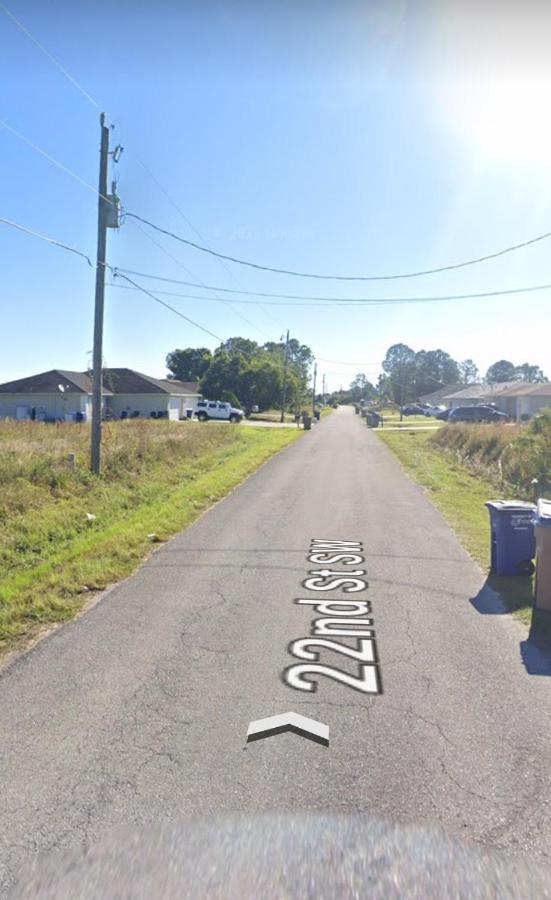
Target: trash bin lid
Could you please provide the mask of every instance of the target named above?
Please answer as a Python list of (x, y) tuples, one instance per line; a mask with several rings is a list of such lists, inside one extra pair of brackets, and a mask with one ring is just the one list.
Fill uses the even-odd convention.
[(551, 528), (551, 500), (539, 499), (537, 505), (537, 510), (535, 524), (541, 527), (547, 527)]
[[(492, 509), (498, 512), (504, 512), (525, 511), (536, 512), (536, 505), (530, 502), (522, 501), (514, 501), (498, 500), (496, 501), (487, 501), (485, 504), (487, 508)], [(548, 501), (541, 501), (549, 504), (549, 515), (551, 518), (551, 503)]]

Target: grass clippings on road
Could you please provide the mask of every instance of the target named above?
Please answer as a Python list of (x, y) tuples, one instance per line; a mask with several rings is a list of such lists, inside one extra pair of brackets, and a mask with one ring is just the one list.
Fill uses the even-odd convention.
[[(408, 474), (426, 490), (431, 500), (451, 526), (465, 548), (484, 570), (490, 567), (490, 538), (489, 515), (484, 502), (501, 497), (501, 492), (494, 482), (460, 463), (451, 455), (430, 445), (430, 432), (385, 432), (378, 429), (377, 433), (398, 458)], [(500, 593), (511, 611), (516, 611), (525, 622), (529, 622), (532, 609), (532, 578), (499, 579), (492, 577), (493, 585)], [(511, 494), (507, 499), (517, 499)]]
[[(73, 617), (91, 594), (130, 574), (149, 552), (154, 542), (163, 541), (192, 522), (200, 513), (229, 492), (271, 456), (297, 438), (303, 431), (271, 429), (246, 429), (235, 426), (211, 428), (209, 424), (141, 421), (112, 423), (104, 427), (103, 475), (100, 480), (88, 472), (89, 427), (72, 424), (0, 423), (0, 653), (9, 650), (48, 626)], [(76, 453), (76, 467), (69, 460), (69, 453)]]

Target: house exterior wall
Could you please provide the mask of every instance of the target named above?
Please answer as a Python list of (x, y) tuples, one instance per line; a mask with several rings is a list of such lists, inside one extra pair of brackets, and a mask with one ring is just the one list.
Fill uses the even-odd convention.
[(170, 399), (169, 395), (160, 393), (150, 394), (116, 394), (107, 398), (107, 406), (118, 419), (122, 412), (126, 411), (129, 417), (133, 412), (138, 411), (141, 418), (149, 418), (152, 412), (168, 412)]
[(478, 405), (484, 404), (486, 401), (478, 396), (471, 398), (466, 397), (458, 398), (450, 397), (445, 400), (446, 404), (452, 408), (456, 408), (460, 407)]
[(31, 411), (34, 406), (37, 414), (44, 412), (46, 419), (65, 419), (65, 414), (81, 412), (89, 419), (91, 412), (91, 399), (88, 395), (77, 393), (62, 392), (50, 393), (39, 393), (30, 392), (26, 393), (0, 393), (0, 417), (17, 418), (17, 408), (25, 408), (27, 412), (22, 418), (31, 418)]
[(168, 409), (169, 415), (169, 419), (173, 420), (178, 421), (180, 416), (180, 401), (179, 396), (173, 395), (169, 397), (169, 404)]
[(540, 411), (546, 408), (551, 408), (551, 389), (549, 395), (533, 395), (521, 396), (517, 397), (519, 410), (519, 418), (525, 415), (532, 416), (536, 414)]
[(493, 401), (497, 409), (505, 413), (511, 417), (509, 418), (516, 419), (518, 416), (518, 402), (519, 398), (515, 396), (509, 397), (497, 395)]
[(190, 408), (194, 409), (197, 402), (202, 396), (199, 394), (191, 394), (187, 395), (179, 395), (179, 419), (186, 419), (186, 410)]

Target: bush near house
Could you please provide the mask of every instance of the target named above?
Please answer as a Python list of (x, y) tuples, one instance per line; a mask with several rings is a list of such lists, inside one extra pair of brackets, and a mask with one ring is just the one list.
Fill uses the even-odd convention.
[[(497, 426), (493, 424), (449, 424), (437, 431), (428, 439), (431, 446), (454, 454), (458, 460), (479, 468), (492, 478), (510, 485), (520, 494), (531, 500), (535, 494), (546, 496), (551, 490), (551, 410), (546, 410), (533, 418), (527, 426)], [(537, 491), (532, 483), (535, 478), (538, 482)]]

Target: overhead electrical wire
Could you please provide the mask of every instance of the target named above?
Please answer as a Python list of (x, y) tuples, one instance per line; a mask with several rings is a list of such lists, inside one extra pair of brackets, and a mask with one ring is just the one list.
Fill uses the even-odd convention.
[(44, 46), (29, 30), (4, 4), (0, 2), (0, 8), (15, 24), (41, 51), (62, 73), (87, 100), (92, 106), (98, 109), (100, 108), (98, 103), (83, 87), (77, 80)]
[[(192, 277), (198, 277), (190, 270), (176, 257), (161, 244), (157, 241), (144, 229), (138, 223), (134, 223), (141, 233), (171, 259), (178, 265), (182, 267)], [(249, 319), (237, 310), (234, 309), (229, 300), (215, 296), (211, 298), (210, 297), (198, 296), (197, 299), (204, 300), (218, 300), (226, 304), (231, 311), (245, 322), (251, 327), (266, 336), (264, 332), (260, 331)], [(214, 288), (209, 288), (201, 282), (196, 285), (214, 292)], [(130, 270), (128, 274), (133, 274)], [(125, 287), (120, 284), (119, 287)]]
[[(146, 288), (129, 278), (115, 267), (108, 264), (104, 263), (106, 269), (110, 271), (115, 277), (121, 278), (128, 282), (136, 289), (140, 291), (184, 320), (223, 343), (225, 339), (206, 328), (156, 296)], [(77, 255), (85, 260), (91, 268), (96, 268), (89, 255), (80, 250), (39, 232), (22, 225), (4, 217), (0, 217), (0, 222), (24, 233), (37, 238), (49, 244), (60, 248)], [(238, 350), (243, 355), (251, 355), (242, 350)]]
[(4, 120), (0, 119), (0, 126), (26, 144), (53, 164), (62, 171), (111, 205), (112, 201), (109, 197), (100, 193), (95, 187), (85, 180), (71, 169), (62, 163), (38, 145), (32, 141), (20, 132), (15, 129)]
[[(453, 301), (485, 298), (551, 290), (551, 283), (546, 284), (501, 290), (462, 294), (413, 297), (374, 298), (335, 298), (298, 295), (259, 294), (264, 297), (284, 297), (290, 300), (295, 299), (305, 302), (281, 303), (268, 300), (264, 302), (277, 306), (312, 306), (325, 307), (338, 306), (409, 304)], [(119, 267), (119, 271), (138, 276), (154, 279), (161, 281), (186, 285), (193, 287), (208, 287), (205, 285), (141, 273)], [(166, 296), (180, 297), (187, 299), (200, 299), (207, 300), (216, 299), (193, 294), (165, 291), (156, 292)], [(235, 299), (233, 303), (254, 303), (254, 301)], [(220, 291), (230, 290), (233, 294), (233, 289), (219, 288), (210, 289)], [(255, 295), (255, 292), (237, 292), (249, 295)]]
[(114, 277), (119, 277), (130, 283), (135, 288), (148, 296), (152, 299), (192, 325), (219, 341), (224, 342), (224, 339), (198, 323), (158, 297), (147, 289), (135, 282), (127, 276), (121, 273), (114, 267), (108, 267), (113, 273)]
[[(142, 160), (138, 158), (139, 163), (146, 173), (151, 179), (188, 226), (197, 236), (209, 250), (212, 249), (204, 236), (196, 227), (187, 216), (150, 169), (146, 165)], [(230, 267), (223, 260), (219, 259), (217, 261), (239, 287), (243, 287)], [(267, 315), (281, 328), (281, 324), (267, 311), (261, 303), (256, 303), (259, 309)], [(250, 322), (248, 324), (265, 335), (267, 335)], [(208, 290), (217, 291), (217, 288), (208, 287)], [(207, 287), (203, 283), (200, 286)], [(235, 312), (239, 315), (236, 310), (232, 310)]]
[(505, 248), (493, 253), (457, 263), (430, 269), (426, 269), (412, 272), (380, 275), (334, 275), (305, 272), (268, 266), (220, 253), (183, 237), (157, 225), (142, 217), (125, 209), (124, 216), (136, 219), (149, 227), (201, 252), (240, 265), (259, 270), (296, 277), (324, 280), (350, 281), (381, 281), (414, 278), (454, 270), (481, 263), (513, 252), (547, 239), (551, 237), (551, 231), (519, 243)]
[(90, 257), (85, 253), (64, 243), (29, 228), (6, 218), (0, 216), (0, 222), (32, 236), (40, 239), (52, 245), (62, 248), (85, 259), (90, 267), (96, 268)]
[[(198, 323), (158, 297), (150, 291), (120, 272), (116, 267), (106, 266), (111, 271), (115, 278), (122, 278), (155, 301), (188, 322), (222, 343), (225, 343), (225, 339), (206, 328)], [(255, 352), (249, 352), (240, 348), (234, 351), (243, 356), (254, 357), (256, 356)], [(286, 367), (275, 360), (271, 360), (272, 364), (281, 369)], [(290, 361), (291, 366), (293, 361)]]

